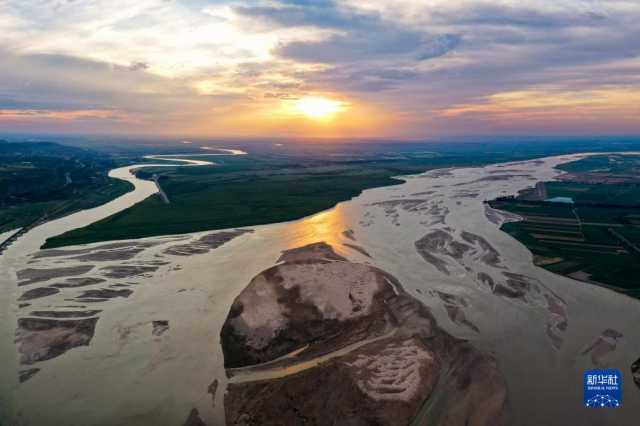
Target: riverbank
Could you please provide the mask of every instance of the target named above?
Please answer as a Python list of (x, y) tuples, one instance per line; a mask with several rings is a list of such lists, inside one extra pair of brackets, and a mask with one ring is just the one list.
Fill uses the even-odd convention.
[(126, 182), (107, 178), (108, 171), (116, 167), (116, 162), (107, 154), (89, 149), (81, 149), (51, 142), (31, 142), (9, 143), (0, 140), (0, 233), (17, 228), (29, 228), (66, 215), (103, 204), (131, 190), (132, 186)]

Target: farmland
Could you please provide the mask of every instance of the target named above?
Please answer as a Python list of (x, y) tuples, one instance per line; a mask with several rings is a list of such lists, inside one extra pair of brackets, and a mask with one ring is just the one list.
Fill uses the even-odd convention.
[[(536, 199), (532, 190), (522, 192), (518, 197), (497, 199), (490, 202), (492, 207), (514, 213), (522, 217), (523, 221), (504, 224), (502, 229), (528, 247), (534, 255), (534, 262), (545, 269), (583, 281), (606, 286), (634, 297), (640, 297), (640, 288), (637, 277), (640, 272), (640, 192), (637, 156), (625, 159), (625, 167), (620, 166), (620, 161), (613, 161), (616, 167), (613, 175), (606, 175), (605, 181), (599, 181), (597, 177), (611, 160), (609, 156), (600, 156), (578, 161), (564, 166), (569, 173), (559, 181), (545, 183), (547, 197), (570, 197), (575, 203), (559, 203)], [(617, 177), (615, 183), (611, 183), (611, 176)]]
[(0, 233), (30, 225), (38, 221), (44, 221), (63, 216), (72, 212), (97, 206), (133, 189), (131, 185), (124, 181), (108, 178), (108, 171), (115, 166), (115, 162), (108, 156), (91, 150), (71, 147), (49, 142), (34, 142), (12, 143), (0, 141)]

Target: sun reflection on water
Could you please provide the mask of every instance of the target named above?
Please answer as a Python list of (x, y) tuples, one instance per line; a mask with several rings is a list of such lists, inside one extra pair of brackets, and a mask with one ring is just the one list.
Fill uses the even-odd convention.
[(337, 251), (343, 251), (342, 246), (342, 242), (344, 241), (343, 232), (349, 229), (343, 209), (339, 206), (322, 212), (301, 220), (286, 228), (288, 234), (287, 238), (291, 243), (291, 248), (304, 246), (310, 244), (320, 242), (324, 242), (332, 246)]

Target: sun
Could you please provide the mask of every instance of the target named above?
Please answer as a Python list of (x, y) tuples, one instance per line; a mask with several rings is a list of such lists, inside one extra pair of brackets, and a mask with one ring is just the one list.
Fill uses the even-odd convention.
[(295, 101), (294, 108), (296, 112), (311, 118), (321, 119), (329, 117), (345, 109), (345, 104), (342, 102), (322, 97), (314, 96), (307, 96)]

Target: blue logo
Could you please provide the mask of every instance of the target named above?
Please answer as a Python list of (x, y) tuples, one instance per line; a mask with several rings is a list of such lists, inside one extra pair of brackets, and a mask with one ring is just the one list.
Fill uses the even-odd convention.
[(622, 377), (620, 371), (616, 369), (605, 369), (601, 370), (591, 370), (585, 371), (583, 378), (584, 388), (584, 403), (586, 407), (593, 408), (615, 408), (620, 406), (622, 402)]

